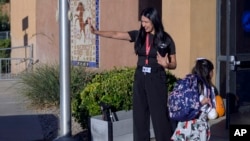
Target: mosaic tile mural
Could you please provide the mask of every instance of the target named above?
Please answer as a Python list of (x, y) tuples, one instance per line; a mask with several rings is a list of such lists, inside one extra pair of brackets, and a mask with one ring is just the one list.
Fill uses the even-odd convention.
[(99, 37), (91, 33), (90, 29), (90, 25), (94, 25), (97, 30), (99, 27), (99, 0), (71, 0), (70, 3), (70, 9), (72, 13), (71, 28), (71, 57), (72, 65), (82, 66), (89, 67), (99, 67)]

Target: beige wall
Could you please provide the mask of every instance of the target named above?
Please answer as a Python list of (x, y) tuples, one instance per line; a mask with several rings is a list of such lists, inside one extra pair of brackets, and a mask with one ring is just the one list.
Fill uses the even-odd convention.
[(59, 9), (57, 3), (58, 0), (36, 0), (36, 31), (32, 34), (32, 38), (36, 39), (36, 50), (35, 54), (36, 54), (35, 58), (39, 59), (39, 61), (53, 63), (58, 62), (59, 58), (59, 22), (57, 22), (56, 15), (57, 9), (59, 12)]
[[(100, 3), (100, 30), (127, 31), (140, 28), (140, 24), (138, 20), (138, 1), (130, 0), (104, 0), (106, 1), (101, 0)], [(117, 66), (117, 67), (122, 66), (135, 66), (136, 64), (136, 56), (134, 52), (134, 48), (133, 43), (126, 41), (113, 40), (113, 39), (100, 38), (100, 68), (103, 69), (109, 69), (114, 67)]]
[[(11, 23), (10, 27), (11, 29), (10, 33), (11, 37), (11, 43), (12, 47), (23, 46), (24, 46), (24, 41), (25, 35), (27, 35), (28, 43), (29, 44), (35, 44), (37, 40), (33, 39), (31, 41), (32, 33), (33, 35), (36, 31), (36, 18), (35, 20), (36, 14), (35, 3), (37, 3), (33, 0), (11, 0), (10, 3), (11, 3), (10, 7), (11, 11), (11, 15), (10, 19)], [(24, 58), (30, 56), (30, 52), (24, 49), (14, 49), (16, 50), (12, 50), (11, 55), (12, 58)], [(27, 63), (28, 62), (24, 61), (22, 62), (12, 62), (12, 72), (16, 72), (22, 70)], [(27, 29), (23, 30), (23, 21), (24, 19), (28, 19), (26, 25), (27, 25)]]
[[(162, 11), (163, 22), (166, 30), (173, 38), (176, 44), (177, 58), (177, 70), (172, 71), (176, 76), (181, 77), (190, 72), (196, 58), (199, 57), (205, 57), (212, 60), (215, 65), (216, 55), (216, 0), (163, 0)], [(23, 37), (26, 32), (28, 35), (28, 44), (34, 44), (34, 57), (42, 62), (48, 62), (58, 61), (59, 55), (59, 37), (58, 24), (55, 18), (57, 7), (57, 0), (11, 0), (11, 30), (12, 46), (19, 46), (23, 45)], [(138, 20), (138, 1), (132, 0), (100, 0), (100, 30), (112, 30), (127, 31), (140, 28), (140, 23)], [(133, 43), (125, 41), (114, 40), (100, 37), (100, 70), (109, 69), (116, 67), (135, 66), (137, 57), (134, 52)], [(22, 19), (27, 16), (29, 19), (29, 26), (26, 31), (22, 31)], [(15, 56), (15, 53), (11, 54)]]
[[(36, 5), (35, 7), (36, 1), (32, 0), (11, 0), (11, 34), (12, 46), (23, 46), (24, 44), (24, 35), (27, 34), (28, 34), (28, 39), (30, 39), (32, 36), (36, 31)], [(24, 31), (22, 30), (22, 26), (23, 26), (22, 22), (25, 17), (28, 17), (28, 28)], [(35, 43), (35, 40), (29, 40), (29, 45), (30, 44), (33, 43)]]
[[(55, 18), (56, 16), (57, 4), (57, 0), (17, 0), (19, 1), (13, 0), (11, 2), (11, 9), (12, 16), (11, 29), (12, 46), (24, 46), (23, 37), (25, 33), (28, 35), (28, 44), (33, 44), (34, 48), (34, 60), (38, 60), (43, 63), (50, 62), (58, 62), (59, 56), (59, 23), (57, 23)], [(125, 31), (133, 29), (137, 29), (139, 25), (137, 11), (138, 3), (131, 5), (131, 3), (134, 3), (134, 0), (107, 0), (103, 1), (100, 1), (100, 30), (118, 30)], [(133, 48), (133, 44), (128, 42), (100, 38), (100, 69), (109, 69), (114, 67), (125, 66), (133, 66), (137, 63), (135, 61), (136, 57)], [(28, 17), (28, 22), (29, 26), (26, 31), (22, 31), (22, 18)], [(18, 51), (16, 54), (15, 52), (11, 55), (15, 56), (19, 55), (20, 56), (24, 55)]]
[(190, 40), (191, 36), (190, 29), (191, 24), (190, 17), (191, 16), (190, 9), (190, 1), (188, 0), (177, 0), (179, 1), (173, 0), (169, 0), (167, 1), (163, 1), (163, 7), (162, 5), (163, 13), (163, 21), (165, 28), (165, 29), (173, 38), (175, 42), (176, 48), (177, 65), (177, 69), (173, 71), (172, 71), (175, 75), (179, 77), (183, 77), (186, 73), (190, 72), (190, 60), (191, 56), (190, 52), (191, 52), (190, 46), (191, 42)]
[[(59, 48), (58, 43), (58, 24), (56, 20), (57, 0), (10, 0), (11, 18), (11, 41), (13, 47), (21, 46), (25, 46), (24, 40), (25, 42), (25, 35), (27, 35), (27, 45), (33, 45), (33, 53), (34, 61), (39, 60), (37, 61), (45, 63), (48, 62), (55, 62), (59, 60), (58, 56), (59, 56), (58, 52)], [(15, 58), (20, 58), (31, 57), (30, 53), (29, 48), (25, 49), (17, 49), (13, 50), (11, 56)], [(12, 65), (12, 71), (19, 71), (20, 69), (20, 65)], [(28, 27), (23, 31), (23, 19), (27, 19), (25, 23)], [(27, 61), (20, 64), (23, 69), (25, 64), (27, 67)], [(18, 70), (16, 68), (14, 67), (18, 67)]]
[(191, 3), (191, 18), (190, 16), (191, 22), (191, 42), (190, 46), (191, 50), (191, 57), (190, 64), (192, 65), (197, 57), (204, 57), (211, 60), (216, 68), (215, 62), (216, 64), (216, 0), (211, 0), (207, 1), (201, 0), (192, 0)]
[(216, 58), (215, 54), (216, 48), (216, 0), (211, 0), (207, 1), (201, 0), (168, 0), (163, 2), (163, 20), (166, 31), (171, 34), (175, 41), (177, 53), (177, 69), (171, 72), (180, 77), (184, 77), (184, 75), (190, 72), (194, 64), (197, 57), (204, 57), (209, 59), (215, 64)]
[[(23, 46), (24, 44), (24, 37), (25, 33), (28, 34), (29, 44), (32, 44), (36, 42), (35, 39), (33, 39), (31, 40), (33, 34), (35, 34), (36, 30), (36, 1), (34, 0), (11, 0), (11, 34), (12, 46)], [(23, 19), (25, 18), (28, 17), (28, 27), (27, 29), (23, 31), (22, 28), (23, 24), (22, 23)]]

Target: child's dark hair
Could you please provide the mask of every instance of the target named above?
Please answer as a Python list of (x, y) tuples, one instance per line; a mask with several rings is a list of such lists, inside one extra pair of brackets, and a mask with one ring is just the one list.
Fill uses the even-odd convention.
[(205, 85), (210, 85), (210, 86), (212, 85), (210, 72), (213, 71), (214, 67), (213, 63), (210, 60), (206, 59), (201, 58), (203, 59), (198, 59), (197, 58), (196, 63), (192, 70), (192, 74), (197, 74), (204, 82), (205, 83), (207, 84)]

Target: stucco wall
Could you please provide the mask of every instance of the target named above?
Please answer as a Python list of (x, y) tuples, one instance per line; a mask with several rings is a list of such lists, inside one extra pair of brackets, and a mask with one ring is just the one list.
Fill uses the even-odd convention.
[(216, 0), (211, 0), (207, 1), (201, 0), (168, 0), (163, 2), (163, 19), (165, 30), (171, 34), (175, 41), (176, 46), (177, 58), (177, 69), (171, 72), (180, 77), (184, 77), (188, 73), (189, 73), (194, 65), (195, 61), (197, 57), (204, 57), (209, 59), (213, 62), (215, 66), (216, 56)]
[[(126, 31), (127, 31), (140, 28), (140, 23), (138, 20), (138, 1), (130, 0), (107, 0), (103, 1), (104, 0), (100, 1), (100, 30)], [(104, 38), (100, 38), (100, 68), (103, 69), (109, 69), (114, 67), (117, 66), (117, 67), (122, 66), (135, 66), (136, 64), (136, 56), (134, 52), (134, 50), (133, 43), (131, 43), (127, 41), (116, 40)]]
[[(10, 7), (11, 11), (11, 15), (10, 19), (11, 23), (10, 27), (11, 29), (10, 33), (11, 37), (11, 43), (12, 47), (23, 46), (24, 46), (25, 42), (29, 45), (34, 43), (35, 45), (36, 41), (35, 39), (31, 39), (33, 34), (36, 32), (36, 1), (32, 0), (11, 0), (10, 3), (11, 3)], [(21, 58), (30, 57), (30, 55), (29, 50), (23, 49), (25, 48), (19, 48), (21, 49), (16, 49), (12, 50), (11, 55), (12, 58)], [(26, 64), (27, 66), (27, 61), (20, 61), (18, 62), (12, 62), (12, 67), (11, 69), (14, 73), (23, 69)]]
[(191, 40), (190, 38), (191, 44), (190, 46), (191, 50), (191, 57), (190, 64), (192, 64), (197, 57), (204, 57), (209, 59), (213, 62), (215, 67), (216, 59), (216, 0), (202, 1), (204, 0), (194, 0), (196, 1), (191, 1), (191, 18), (190, 16), (191, 22)]
[[(33, 46), (33, 54), (32, 56), (30, 52), (30, 48), (22, 49), (18, 49), (12, 50), (11, 56), (15, 58), (22, 58), (33, 57), (35, 62), (36, 61), (45, 63), (50, 62), (54, 62), (58, 61), (59, 57), (59, 53), (58, 52), (59, 48), (58, 43), (59, 42), (58, 37), (59, 36), (58, 31), (58, 24), (56, 20), (57, 0), (11, 0), (10, 5), (11, 3), (11, 39), (12, 47), (31, 45)], [(20, 70), (20, 65), (12, 65), (12, 71), (14, 72)], [(21, 68), (24, 68), (25, 64), (27, 66), (28, 61), (21, 63)]]
[[(59, 56), (59, 24), (56, 20), (56, 11), (58, 8), (57, 0), (17, 0), (19, 1), (11, 0), (11, 10), (12, 15), (11, 24), (11, 30), (12, 46), (24, 46), (24, 36), (25, 32), (28, 36), (28, 45), (33, 44), (34, 48), (34, 60), (39, 60), (39, 62), (47, 63), (48, 62), (58, 62)], [(127, 31), (133, 29), (137, 29), (139, 25), (138, 18), (138, 1), (136, 3), (132, 0), (107, 0), (103, 1), (100, 1), (100, 30), (116, 30)], [(99, 69), (110, 69), (116, 66), (134, 66), (136, 63), (135, 56), (133, 48), (133, 44), (128, 42), (100, 38), (100, 65)], [(22, 20), (26, 17), (28, 17), (28, 27), (24, 32), (22, 29)], [(14, 56), (20, 55), (20, 52), (11, 54)], [(131, 3), (135, 3), (135, 4), (131, 5)]]
[[(162, 16), (165, 29), (173, 38), (176, 44), (177, 60), (177, 70), (172, 71), (176, 76), (181, 77), (190, 72), (196, 58), (199, 57), (205, 57), (213, 61), (214, 65), (216, 58), (215, 54), (216, 48), (216, 0), (211, 0), (207, 1), (201, 0), (162, 0)], [(11, 32), (12, 46), (22, 46), (25, 32), (28, 36), (28, 44), (34, 44), (34, 58), (38, 59), (42, 62), (51, 62), (56, 61), (59, 57), (59, 25), (56, 21), (55, 17), (57, 8), (57, 0), (11, 0)], [(130, 0), (100, 0), (100, 23), (99, 28), (102, 30), (127, 31), (140, 28), (140, 23), (138, 20), (138, 1)], [(104, 38), (100, 37), (100, 64), (98, 69), (102, 70), (107, 69), (111, 69), (115, 67), (135, 66), (137, 57), (134, 52), (133, 43), (129, 42)], [(22, 19), (28, 16), (28, 27), (24, 32), (22, 29)], [(13, 53), (14, 57), (17, 54)]]
[(36, 38), (36, 53), (35, 51), (36, 56), (35, 57), (40, 60), (38, 61), (53, 63), (58, 62), (59, 58), (59, 23), (57, 19), (56, 18), (56, 13), (57, 9), (59, 12), (59, 8), (57, 2), (59, 0), (37, 0), (36, 7), (36, 32), (33, 34), (32, 38)]
[(190, 50), (191, 48), (190, 57), (191, 55), (190, 65), (192, 66), (197, 57), (204, 57), (212, 61), (214, 65), (215, 69), (214, 70), (214, 74), (213, 81), (215, 85), (216, 72), (215, 74), (216, 66), (216, 0), (202, 1), (204, 0), (194, 0), (196, 1), (191, 1), (191, 18), (190, 16), (191, 22), (191, 37), (190, 42), (191, 40)]
[[(24, 44), (24, 35), (27, 34), (28, 36), (29, 42), (28, 44), (36, 43), (35, 42), (35, 40), (29, 40), (36, 31), (36, 5), (35, 7), (36, 1), (34, 0), (11, 0), (11, 34), (12, 46), (23, 46)], [(27, 27), (24, 31), (23, 29), (23, 21), (26, 17), (27, 21)]]
[(177, 69), (172, 71), (171, 72), (175, 74), (175, 75), (179, 77), (183, 77), (186, 73), (190, 72), (190, 65), (189, 67), (190, 61), (190, 50), (191, 52), (190, 47), (191, 42), (190, 40), (191, 36), (190, 29), (191, 24), (190, 17), (190, 1), (186, 0), (177, 0), (179, 1), (173, 0), (169, 0), (167, 1), (163, 1), (163, 21), (165, 28), (165, 29), (173, 38), (175, 42), (176, 48), (177, 65)]

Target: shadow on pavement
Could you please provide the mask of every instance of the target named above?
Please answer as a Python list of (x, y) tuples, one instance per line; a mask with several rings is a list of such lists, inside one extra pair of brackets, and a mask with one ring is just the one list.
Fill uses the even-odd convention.
[[(53, 132), (49, 132), (55, 130), (52, 128), (58, 128), (57, 119), (51, 120), (52, 119), (56, 117), (52, 115), (11, 115), (7, 116), (0, 116), (0, 141), (49, 141), (44, 137), (48, 136), (53, 133), (53, 136), (57, 136), (57, 129)], [(42, 120), (48, 120), (47, 123), (49, 124), (43, 124), (45, 125), (40, 124), (41, 119)], [(51, 127), (51, 121), (54, 121), (53, 125)], [(44, 131), (49, 131), (48, 132), (48, 134), (44, 133)]]
[(218, 122), (212, 124), (210, 128), (211, 130), (211, 141), (229, 141), (229, 129), (226, 129), (226, 119), (224, 118), (222, 119), (218, 119), (217, 118)]

